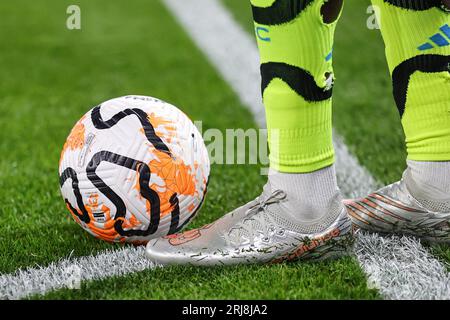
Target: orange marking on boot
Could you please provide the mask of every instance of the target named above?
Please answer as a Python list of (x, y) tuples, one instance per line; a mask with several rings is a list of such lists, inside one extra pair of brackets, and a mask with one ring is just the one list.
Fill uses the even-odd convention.
[(370, 223), (365, 220), (357, 214), (355, 213), (353, 209), (349, 207), (349, 204), (347, 204), (347, 209), (349, 214), (356, 219), (368, 225), (370, 225)]
[(167, 239), (171, 245), (175, 246), (179, 245), (184, 244), (200, 237), (202, 231), (210, 228), (214, 223), (212, 223), (204, 226), (200, 228), (191, 230), (181, 233), (165, 236), (164, 239)]
[(411, 208), (409, 208), (403, 205), (402, 204), (387, 198), (381, 195), (375, 193), (375, 194), (368, 195), (370, 196), (368, 197), (374, 198), (392, 206), (402, 209), (406, 211), (413, 212), (421, 212), (425, 213), (426, 212), (416, 210)]
[(290, 261), (295, 260), (299, 258), (308, 252), (313, 250), (328, 241), (334, 238), (339, 236), (341, 232), (339, 228), (335, 228), (323, 236), (312, 238), (307, 243), (303, 242), (300, 246), (291, 253), (276, 259), (272, 260), (271, 263), (279, 263), (285, 261)]
[(370, 200), (366, 198), (367, 199), (363, 199), (362, 202), (373, 208), (382, 212), (384, 212), (383, 213), (403, 221), (408, 221), (408, 220), (402, 217), (397, 215), (386, 209), (378, 205)]
[(381, 222), (387, 223), (391, 223), (379, 217), (368, 210), (368, 209), (356, 202), (349, 206), (351, 206), (360, 211), (364, 213), (370, 217)]

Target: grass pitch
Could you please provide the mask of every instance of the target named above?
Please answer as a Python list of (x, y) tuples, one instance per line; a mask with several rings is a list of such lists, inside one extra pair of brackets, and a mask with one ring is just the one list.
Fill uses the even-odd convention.
[[(132, 1), (81, 0), (76, 3), (81, 7), (82, 30), (66, 30), (66, 8), (73, 3), (65, 0), (12, 1), (1, 3), (0, 42), (0, 114), (0, 151), (2, 155), (0, 163), (0, 273), (9, 273), (21, 268), (47, 264), (61, 258), (88, 255), (112, 246), (93, 238), (72, 221), (60, 195), (57, 170), (60, 150), (73, 124), (91, 107), (110, 98), (128, 94), (139, 94), (155, 96), (178, 106), (194, 120), (203, 120), (203, 128), (251, 128), (255, 126), (251, 116), (159, 1), (136, 0)], [(253, 266), (207, 269), (187, 267), (172, 267), (146, 271), (123, 277), (83, 283), (80, 290), (60, 290), (42, 298), (159, 299), (205, 298), (280, 299), (310, 298), (347, 299), (377, 299), (380, 295), (374, 290), (367, 288), (365, 276), (353, 257), (342, 260), (312, 264), (288, 264), (258, 267)], [(384, 57), (382, 40), (378, 32), (366, 30), (366, 9), (369, 1), (348, 4), (337, 31), (335, 58), (338, 81), (335, 91), (334, 124), (361, 162), (382, 182), (392, 182), (399, 178), (404, 167), (405, 156), (401, 126), (391, 95), (390, 82)], [(256, 196), (265, 182), (257, 166), (237, 166), (213, 165), (208, 196), (202, 211), (189, 227), (196, 227), (212, 221)], [(249, 3), (241, 0), (223, 0), (246, 30), (252, 31)], [(450, 257), (446, 247), (437, 250), (444, 256)]]

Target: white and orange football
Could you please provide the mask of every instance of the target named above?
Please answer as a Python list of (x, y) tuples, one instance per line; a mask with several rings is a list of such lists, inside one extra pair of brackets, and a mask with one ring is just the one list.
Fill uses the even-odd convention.
[(207, 150), (201, 135), (191, 120), (175, 106), (154, 98), (145, 96), (125, 96), (107, 101), (93, 108), (78, 121), (68, 137), (62, 151), (59, 167), (61, 193), (74, 220), (95, 237), (111, 242), (128, 242), (136, 244), (144, 244), (150, 239), (178, 232), (191, 221), (199, 209), (206, 195), (210, 166)]

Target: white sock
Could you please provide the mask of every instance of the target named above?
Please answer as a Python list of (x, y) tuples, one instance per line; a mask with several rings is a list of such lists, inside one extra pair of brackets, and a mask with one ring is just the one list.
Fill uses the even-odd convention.
[(437, 162), (417, 161), (407, 160), (408, 167), (404, 174), (404, 179), (409, 191), (414, 198), (421, 200), (442, 201), (446, 202), (450, 201), (450, 161), (442, 162)]
[(269, 172), (269, 180), (272, 190), (282, 189), (287, 195), (288, 200), (284, 206), (289, 213), (298, 220), (302, 222), (311, 222), (320, 219), (329, 214), (336, 214), (336, 211), (340, 211), (342, 207), (342, 200), (337, 183), (335, 171), (335, 165), (330, 166), (310, 173), (282, 173), (271, 169)]

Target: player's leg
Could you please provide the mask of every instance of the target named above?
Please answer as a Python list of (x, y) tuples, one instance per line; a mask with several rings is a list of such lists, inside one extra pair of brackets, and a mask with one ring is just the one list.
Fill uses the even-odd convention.
[(343, 0), (251, 0), (257, 39), (261, 55), (262, 90), (269, 133), (270, 163), (271, 168), (268, 181), (261, 196), (248, 204), (226, 215), (211, 225), (195, 230), (149, 242), (147, 252), (150, 259), (162, 263), (186, 263), (208, 265), (223, 264), (276, 262), (288, 260), (336, 256), (346, 252), (351, 241), (351, 223), (347, 215), (336, 181), (334, 166), (334, 154), (332, 142), (331, 103), (333, 81), (332, 54), (334, 32), (343, 4)]
[(348, 208), (354, 222), (361, 228), (376, 231), (407, 233), (419, 236), (429, 240), (450, 241), (450, 52), (450, 0), (426, 1), (372, 0), (380, 9), (381, 30), (386, 46), (386, 55), (393, 82), (394, 97), (400, 114), (405, 134), (408, 156), (407, 167), (401, 181), (380, 190), (362, 200), (348, 202)]

